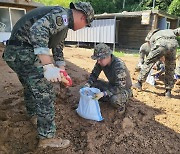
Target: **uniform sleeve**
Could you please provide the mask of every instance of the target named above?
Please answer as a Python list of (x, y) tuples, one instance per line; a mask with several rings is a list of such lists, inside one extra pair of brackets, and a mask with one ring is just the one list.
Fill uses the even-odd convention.
[(54, 48), (52, 49), (53, 55), (53, 56), (55, 63), (58, 67), (63, 66), (65, 66), (65, 63), (63, 53), (64, 43), (66, 36), (67, 38), (67, 32), (69, 31), (65, 31), (62, 41), (60, 41), (56, 48)]
[(99, 74), (100, 74), (102, 70), (101, 66), (97, 63), (96, 63), (93, 69), (91, 74), (90, 75), (89, 80), (88, 78), (88, 83), (91, 85), (96, 81), (99, 76)]
[(48, 47), (48, 44), (50, 36), (57, 33), (58, 32), (62, 30), (67, 26), (65, 25), (64, 25), (62, 17), (62, 12), (55, 10), (54, 10), (49, 13), (35, 22), (30, 29), (30, 39), (32, 46), (33, 44), (35, 54), (42, 54), (51, 55), (51, 53)]
[(114, 86), (111, 86), (110, 89), (106, 91), (106, 92), (109, 97), (116, 94), (121, 92), (124, 91), (128, 91), (126, 90), (127, 88), (126, 89), (127, 85), (127, 81), (126, 83), (127, 79), (126, 81), (127, 76), (126, 71), (127, 73), (125, 65), (120, 62), (117, 62), (114, 66), (114, 73), (115, 77)]
[(142, 65), (144, 63), (145, 55), (145, 51), (143, 45), (140, 47), (139, 53), (140, 57), (139, 61)]

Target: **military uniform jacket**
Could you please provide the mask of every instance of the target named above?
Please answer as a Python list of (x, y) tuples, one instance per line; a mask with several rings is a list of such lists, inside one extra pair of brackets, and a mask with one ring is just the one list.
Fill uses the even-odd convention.
[(119, 93), (124, 90), (129, 90), (131, 88), (132, 84), (129, 72), (124, 62), (118, 58), (113, 55), (112, 56), (112, 61), (110, 65), (108, 66), (103, 67), (101, 66), (96, 62), (96, 63), (88, 80), (88, 82), (90, 85), (94, 83), (97, 79), (102, 70), (106, 76), (108, 80), (110, 85), (110, 89), (107, 92), (108, 96), (111, 96)]
[(165, 30), (161, 30), (153, 34), (151, 38), (150, 39), (151, 50), (155, 49), (160, 46), (164, 47), (168, 50), (171, 50), (177, 47), (178, 47), (178, 43), (176, 39), (176, 36), (173, 30), (171, 29), (167, 29)]
[[(31, 11), (21, 18), (15, 25), (11, 34), (10, 40), (16, 40), (29, 43), (33, 47), (34, 53), (35, 55), (39, 54), (43, 54), (50, 55), (53, 53), (53, 57), (55, 61), (58, 66), (63, 65), (65, 65), (63, 56), (63, 52), (62, 52), (64, 44), (64, 41), (67, 36), (68, 29), (73, 27), (73, 19), (72, 12), (70, 9), (66, 9), (58, 6), (54, 6), (50, 7), (46, 6), (48, 7), (43, 7), (35, 9)], [(12, 50), (12, 47), (9, 51), (7, 46), (7, 51), (5, 48), (4, 59), (7, 61), (13, 61), (16, 59), (17, 53), (16, 55), (15, 51), (17, 50)], [(49, 49), (52, 49), (52, 53), (51, 53)], [(17, 48), (13, 47), (13, 49)], [(18, 50), (20, 50), (19, 48), (18, 46)], [(20, 48), (24, 48), (24, 45), (23, 47)]]
[(150, 46), (147, 42), (141, 45), (139, 53), (144, 55), (148, 55), (151, 49), (150, 50)]

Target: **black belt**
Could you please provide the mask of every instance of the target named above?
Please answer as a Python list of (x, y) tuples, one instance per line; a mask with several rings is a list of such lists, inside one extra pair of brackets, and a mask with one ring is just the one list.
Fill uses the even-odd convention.
[(6, 45), (13, 45), (17, 46), (30, 47), (34, 47), (32, 45), (26, 42), (15, 40), (7, 40), (6, 43)]

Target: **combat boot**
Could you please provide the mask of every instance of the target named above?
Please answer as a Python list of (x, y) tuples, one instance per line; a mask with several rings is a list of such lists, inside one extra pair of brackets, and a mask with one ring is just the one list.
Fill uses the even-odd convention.
[(142, 82), (138, 81), (137, 83), (133, 84), (132, 88), (133, 86), (133, 89), (137, 89), (141, 91), (142, 89)]
[(166, 89), (165, 95), (167, 98), (171, 98), (171, 89)]
[(55, 147), (60, 149), (64, 149), (68, 147), (69, 147), (70, 143), (70, 141), (68, 140), (64, 140), (60, 138), (48, 138), (50, 139), (46, 138), (48, 139), (41, 139), (40, 138), (38, 147), (44, 148), (49, 147)]

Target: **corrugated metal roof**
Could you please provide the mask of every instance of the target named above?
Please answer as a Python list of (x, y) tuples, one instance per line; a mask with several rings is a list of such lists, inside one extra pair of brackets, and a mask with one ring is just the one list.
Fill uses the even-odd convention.
[(107, 13), (99, 14), (95, 15), (95, 18), (114, 18), (117, 17), (115, 18), (122, 17), (130, 17), (141, 16), (142, 14), (142, 12), (129, 12), (125, 11), (121, 13)]
[(39, 6), (43, 6), (43, 4), (35, 2), (31, 0), (0, 0), (0, 6), (1, 4), (5, 5), (12, 4), (12, 5), (16, 5), (31, 6), (38, 7)]
[(168, 14), (162, 11), (156, 10), (146, 10), (142, 11), (130, 12), (124, 11), (120, 13), (110, 13), (96, 14), (95, 17), (97, 19), (104, 19), (111, 18), (115, 18), (119, 19), (117, 18), (128, 17), (135, 17), (142, 16), (142, 14), (146, 12), (149, 13), (158, 14), (160, 16), (166, 17), (172, 19), (178, 19), (178, 17), (173, 15)]

